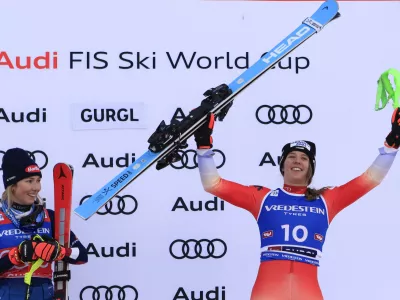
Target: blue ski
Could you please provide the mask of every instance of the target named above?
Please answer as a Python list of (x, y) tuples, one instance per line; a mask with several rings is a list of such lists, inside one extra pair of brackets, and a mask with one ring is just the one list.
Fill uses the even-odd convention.
[(130, 165), (74, 210), (77, 215), (87, 220), (109, 201), (119, 193), (151, 166), (157, 162), (157, 170), (181, 159), (175, 150), (185, 147), (186, 141), (207, 120), (207, 114), (211, 112), (222, 121), (237, 95), (262, 75), (308, 39), (321, 30), (329, 23), (340, 16), (338, 4), (335, 0), (328, 0), (322, 4), (316, 12), (310, 17), (305, 19), (300, 26), (278, 44), (228, 85), (223, 84), (204, 93), (207, 98), (203, 100), (201, 106), (195, 109), (181, 121), (171, 121), (171, 125), (166, 125), (163, 120), (148, 141), (150, 145), (147, 151)]

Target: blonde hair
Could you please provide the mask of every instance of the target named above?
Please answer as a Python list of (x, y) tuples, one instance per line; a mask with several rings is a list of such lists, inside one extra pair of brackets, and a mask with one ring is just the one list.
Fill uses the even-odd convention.
[[(13, 188), (16, 187), (17, 183), (7, 187), (5, 191), (4, 191), (2, 195), (1, 200), (3, 202), (7, 201), (8, 210), (11, 207), (14, 201), (13, 200)], [(40, 205), (42, 205), (43, 204), (43, 200), (39, 194), (38, 193), (36, 200), (34, 201)]]

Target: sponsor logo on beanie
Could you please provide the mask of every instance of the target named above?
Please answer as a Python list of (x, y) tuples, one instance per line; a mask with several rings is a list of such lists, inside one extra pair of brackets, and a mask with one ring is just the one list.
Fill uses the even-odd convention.
[(311, 146), (307, 143), (304, 141), (296, 141), (290, 144), (291, 149), (293, 147), (303, 147), (307, 149), (309, 151), (311, 151)]
[(7, 180), (7, 182), (16, 178), (16, 176), (12, 176), (12, 177), (7, 178), (6, 182)]
[(31, 165), (25, 168), (25, 172), (29, 173), (33, 173), (40, 172), (40, 170), (38, 166), (36, 165)]

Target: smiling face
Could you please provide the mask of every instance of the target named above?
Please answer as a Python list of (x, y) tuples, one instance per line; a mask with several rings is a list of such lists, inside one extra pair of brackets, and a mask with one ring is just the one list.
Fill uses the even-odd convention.
[(284, 183), (289, 185), (300, 186), (307, 186), (309, 180), (310, 174), (309, 170), (310, 168), (310, 164), (309, 157), (305, 153), (298, 151), (291, 151), (287, 156), (284, 162), (283, 169), (284, 175)]
[(32, 176), (21, 180), (15, 184), (12, 189), (13, 201), (14, 202), (23, 205), (29, 205), (33, 204), (37, 197), (41, 189), (41, 178), (38, 176)]

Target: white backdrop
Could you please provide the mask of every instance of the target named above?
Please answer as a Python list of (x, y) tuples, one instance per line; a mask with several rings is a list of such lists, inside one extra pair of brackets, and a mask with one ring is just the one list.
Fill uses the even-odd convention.
[[(91, 153), (98, 163), (134, 153), (137, 158), (148, 148), (147, 140), (162, 119), (169, 121), (179, 106), (185, 113), (200, 104), (205, 90), (223, 83), (228, 83), (244, 70), (237, 68), (229, 69), (223, 65), (218, 68), (201, 69), (193, 65), (187, 69), (181, 62), (174, 70), (166, 54), (176, 59), (179, 54), (215, 57), (229, 54), (233, 59), (247, 54), (250, 65), (285, 37), (318, 8), (321, 2), (283, 2), (173, 0), (165, 1), (71, 1), (60, 3), (49, 2), (2, 3), (0, 30), (1, 48), (15, 62), (15, 56), (38, 56), (57, 51), (58, 69), (40, 70), (18, 70), (0, 64), (1, 106), (7, 114), (46, 109), (46, 122), (6, 122), (0, 113), (1, 151), (14, 147), (44, 151), (49, 158), (44, 172), (42, 196), (48, 199), (48, 208), (53, 206), (52, 166), (61, 160), (75, 166), (73, 208), (77, 206), (82, 198), (95, 192), (120, 171), (119, 167), (106, 168), (83, 164)], [(259, 165), (266, 151), (276, 160), (284, 143), (297, 139), (309, 139), (317, 143), (317, 169), (313, 184), (317, 187), (344, 183), (365, 171), (375, 158), (390, 128), (391, 108), (375, 113), (374, 106), (377, 79), (384, 70), (400, 67), (400, 46), (397, 39), (399, 2), (361, 2), (340, 2), (341, 17), (290, 55), (292, 69), (277, 68), (268, 72), (236, 99), (224, 122), (215, 124), (214, 146), (226, 154), (226, 163), (219, 171), (222, 177), (241, 183), (277, 187), (283, 185), (278, 169), (270, 164)], [(189, 292), (194, 290), (196, 299), (240, 300), (249, 298), (259, 265), (259, 240), (256, 222), (249, 213), (225, 203), (222, 211), (171, 211), (179, 196), (187, 203), (212, 200), (213, 196), (203, 191), (197, 170), (167, 168), (158, 172), (153, 167), (120, 194), (135, 196), (138, 206), (133, 214), (97, 215), (86, 221), (72, 215), (73, 230), (85, 245), (92, 243), (99, 252), (134, 243), (136, 252), (128, 257), (97, 257), (91, 254), (87, 265), (71, 267), (70, 298), (77, 299), (85, 286), (133, 285), (138, 292), (138, 299), (192, 299)], [(399, 264), (395, 250), (399, 245), (397, 238), (400, 206), (397, 196), (398, 161), (381, 185), (337, 216), (329, 229), (319, 273), (320, 284), (326, 300), (365, 299), (398, 299)], [(97, 130), (73, 130), (73, 120), (77, 119), (75, 107), (143, 108), (138, 117), (144, 125), (128, 121)], [(227, 244), (227, 254), (220, 259), (173, 259), (168, 250), (174, 239), (209, 239), (220, 238)], [(260, 105), (308, 105), (314, 114), (306, 125), (262, 125), (255, 119), (255, 112)], [(88, 70), (84, 53), (70, 69), (70, 52), (108, 52), (98, 56), (109, 63), (105, 69), (92, 68), (103, 64), (92, 59)], [(118, 59), (120, 52), (140, 53), (149, 68), (118, 69), (129, 64)], [(199, 297), (200, 291), (208, 291), (219, 287), (219, 297)], [(112, 299), (134, 299), (133, 294), (127, 290), (125, 298), (114, 289)], [(296, 57), (302, 67), (308, 59), (309, 67), (296, 72)], [(135, 208), (133, 199), (126, 198), (126, 210)], [(96, 299), (87, 290), (82, 299)], [(109, 125), (92, 123), (93, 128)], [(287, 58), (282, 61), (283, 68), (289, 64)], [(106, 299), (103, 289), (98, 299)], [(118, 211), (115, 198), (112, 211)]]

